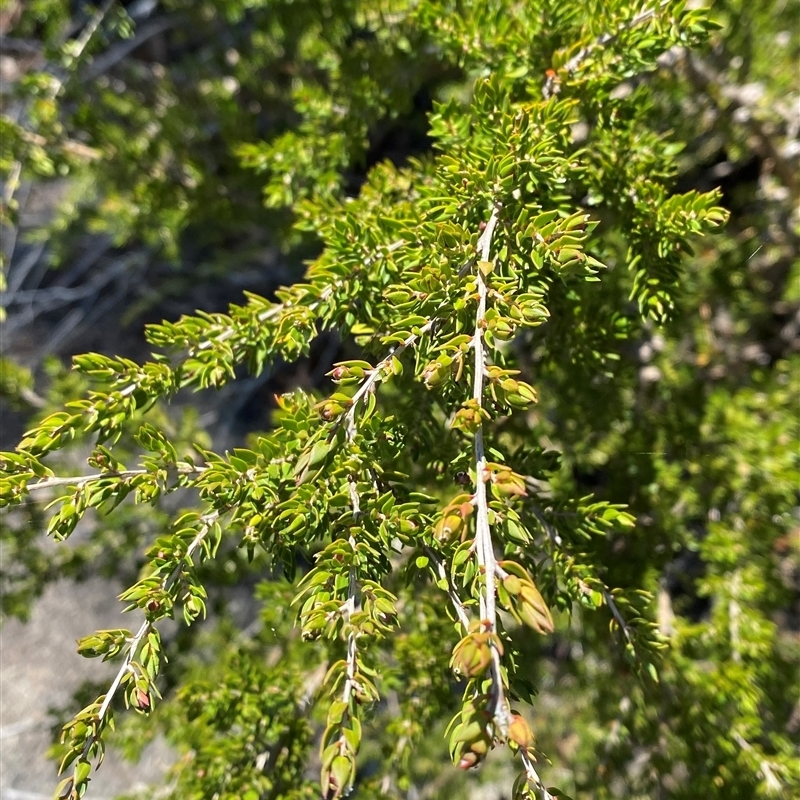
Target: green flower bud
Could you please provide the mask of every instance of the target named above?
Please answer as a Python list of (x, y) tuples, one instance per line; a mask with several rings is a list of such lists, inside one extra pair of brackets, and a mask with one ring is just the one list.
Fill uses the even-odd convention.
[(450, 372), (449, 367), (444, 365), (438, 361), (433, 361), (428, 363), (422, 372), (422, 377), (425, 384), (429, 389), (444, 382), (447, 378)]
[(488, 633), (472, 633), (464, 637), (455, 647), (451, 661), (451, 666), (456, 674), (470, 678), (480, 675), (487, 669), (492, 659)]
[(548, 634), (554, 632), (554, 624), (549, 610), (540, 593), (533, 583), (526, 583), (521, 584), (516, 608), (517, 614), (522, 621), (540, 634)]

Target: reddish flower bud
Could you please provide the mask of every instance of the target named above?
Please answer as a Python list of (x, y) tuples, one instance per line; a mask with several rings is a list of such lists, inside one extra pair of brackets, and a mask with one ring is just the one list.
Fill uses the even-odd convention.
[(136, 707), (143, 711), (149, 711), (151, 707), (151, 701), (149, 693), (137, 687), (136, 694)]

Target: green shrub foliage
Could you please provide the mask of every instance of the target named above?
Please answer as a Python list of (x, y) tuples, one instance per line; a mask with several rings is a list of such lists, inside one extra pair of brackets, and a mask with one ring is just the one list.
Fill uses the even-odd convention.
[[(249, 293), (244, 304), (147, 326), (153, 358), (145, 363), (90, 352), (73, 360), (86, 389), (38, 418), (14, 451), (1, 454), (0, 496), (5, 507), (50, 501), (48, 514), (33, 519), (64, 540), (90, 511), (104, 530), (141, 516), (160, 528), (151, 542), (130, 542), (147, 553), (139, 578), (120, 596), (133, 622), (130, 630), (103, 630), (80, 640), (79, 652), (120, 665), (112, 684), (63, 728), (59, 798), (81, 798), (126, 706), (164, 731), (180, 753), (166, 796), (173, 798), (411, 797), (412, 787), (439, 779), (441, 796), (467, 795), (469, 780), (440, 766), (446, 750), (458, 768), (502, 775), (515, 799), (567, 796), (550, 783), (585, 797), (787, 797), (800, 786), (791, 714), (797, 653), (779, 635), (774, 613), (787, 602), (774, 553), (790, 544), (798, 484), (798, 371), (787, 361), (753, 374), (746, 388), (698, 388), (694, 364), (675, 353), (694, 349), (698, 299), (708, 289), (693, 250), (727, 222), (718, 191), (675, 190), (683, 120), (665, 120), (664, 106), (680, 81), (666, 59), (703, 46), (716, 28), (705, 11), (671, 0), (643, 10), (631, 3), (388, 0), (203, 2), (168, 1), (169, 12), (209, 30), (224, 16), (231, 38), (228, 78), (202, 74), (202, 53), (189, 87), (175, 71), (154, 84), (132, 70), (124, 92), (107, 83), (93, 100), (41, 72), (27, 80), (31, 130), (5, 119), (4, 169), (89, 176), (100, 200), (75, 212), (121, 243), (137, 237), (179, 257), (183, 230), (242, 230), (243, 216), (281, 228), (283, 247), (320, 244), (302, 279), (267, 298)], [(166, 406), (181, 390), (210, 390), (305, 356), (322, 332), (337, 335), (350, 358), (331, 365), (329, 392), (291, 391), (276, 398), (270, 427), (229, 452), (217, 452), (192, 422), (178, 423)], [(366, 161), (374, 125), (408, 114), (414, 92), (433, 82), (437, 98), (426, 122), (431, 148), (401, 162), (379, 161), (354, 190), (346, 173)], [(226, 575), (253, 588), (262, 610), (258, 630), (243, 631), (217, 614), (215, 626), (199, 626)], [(664, 587), (678, 556), (704, 564), (683, 608)], [(643, 381), (630, 351), (659, 338), (661, 381)], [(101, 60), (101, 38), (126, 33), (127, 16), (116, 9), (86, 51)], [(161, 621), (176, 618), (197, 632), (192, 644), (162, 641)], [(92, 452), (81, 475), (68, 473), (58, 452), (81, 446)], [(24, 24), (44, 26), (59, 3), (39, 2), (26, 11)], [(118, 738), (134, 751), (150, 734), (128, 720)], [(269, 135), (255, 130), (248, 104), (272, 109)], [(591, 495), (579, 474), (602, 469), (610, 478)], [(513, 757), (515, 776), (492, 751), (504, 749)], [(202, 164), (215, 136), (218, 162)], [(76, 130), (89, 144), (69, 147)]]

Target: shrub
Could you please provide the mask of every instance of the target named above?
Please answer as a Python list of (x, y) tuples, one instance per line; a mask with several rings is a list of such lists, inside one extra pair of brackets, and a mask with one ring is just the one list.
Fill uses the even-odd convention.
[[(675, 190), (683, 141), (663, 112), (681, 83), (667, 57), (703, 46), (716, 27), (705, 12), (675, 1), (641, 12), (630, 3), (356, 2), (169, 3), (170, 11), (209, 25), (221, 15), (248, 47), (236, 56), (240, 102), (224, 77), (199, 78), (191, 96), (170, 109), (171, 82), (104, 90), (100, 108), (69, 111), (97, 147), (119, 158), (93, 170), (101, 202), (82, 211), (120, 243), (137, 236), (179, 256), (183, 236), (234, 210), (259, 174), (267, 206), (293, 224), (280, 234), (287, 249), (315, 239), (322, 248), (300, 281), (217, 314), (200, 312), (146, 328), (155, 355), (146, 363), (97, 353), (74, 357), (88, 390), (38, 419), (15, 450), (2, 455), (1, 497), (7, 506), (53, 497), (47, 532), (65, 540), (89, 511), (126, 515), (143, 506), (163, 528), (149, 545), (139, 579), (120, 596), (137, 620), (132, 630), (101, 630), (79, 641), (79, 652), (121, 665), (109, 688), (63, 727), (59, 798), (82, 797), (122, 704), (159, 724), (185, 756), (172, 773), (171, 798), (266, 798), (408, 796), (409, 788), (441, 772), (436, 753), (442, 730), (454, 765), (470, 771), (502, 744), (516, 757), (515, 799), (564, 795), (547, 787), (545, 755), (570, 764), (569, 783), (593, 796), (768, 797), (799, 785), (788, 719), (797, 690), (775, 691), (796, 663), (797, 651), (784, 647), (773, 616), (787, 602), (774, 554), (789, 528), (798, 485), (797, 418), (788, 410), (799, 381), (788, 360), (752, 376), (746, 388), (700, 386), (681, 348), (694, 347), (691, 311), (701, 274), (688, 266), (700, 235), (720, 230), (728, 217), (719, 191)], [(217, 388), (308, 355), (315, 338), (326, 332), (342, 338), (326, 392), (292, 391), (275, 398), (270, 427), (219, 453), (189, 425), (180, 431), (166, 405), (181, 392)], [(376, 124), (409, 113), (410, 99), (425, 85), (439, 96), (426, 120), (431, 150), (370, 166), (360, 186), (348, 185), (347, 171), (366, 162)], [(261, 608), (261, 627), (243, 632), (222, 615), (190, 645), (161, 641), (159, 622), (175, 617), (193, 627), (222, 584), (250, 581)], [(234, 140), (240, 165), (200, 166), (201, 146), (185, 134), (219, 111), (217, 135)], [(51, 147), (36, 155), (18, 129), (11, 161), (47, 173), (72, 157)], [(261, 139), (243, 105), (247, 93), (276, 106), (268, 133)], [(66, 475), (58, 452), (82, 442), (91, 472)], [(692, 556), (702, 560), (702, 576), (682, 593), (667, 584)], [(32, 88), (39, 125), (58, 92)], [(643, 346), (663, 353), (659, 368), (636, 361)], [(464, 784), (445, 772), (444, 797)], [(141, 743), (145, 730), (132, 724), (123, 736)], [(171, 646), (177, 672), (161, 676)]]

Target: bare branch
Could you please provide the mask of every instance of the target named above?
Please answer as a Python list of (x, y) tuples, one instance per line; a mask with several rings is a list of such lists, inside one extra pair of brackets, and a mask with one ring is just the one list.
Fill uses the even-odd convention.
[(136, 33), (133, 38), (121, 41), (114, 47), (95, 59), (83, 72), (81, 76), (83, 80), (92, 80), (107, 72), (126, 57), (150, 39), (184, 22), (178, 15), (173, 15), (150, 20), (141, 26), (137, 26)]
[(738, 731), (733, 731), (733, 738), (741, 748), (758, 759), (759, 768), (763, 776), (768, 792), (776, 794), (783, 790), (783, 783), (776, 774), (770, 762), (759, 753)]

